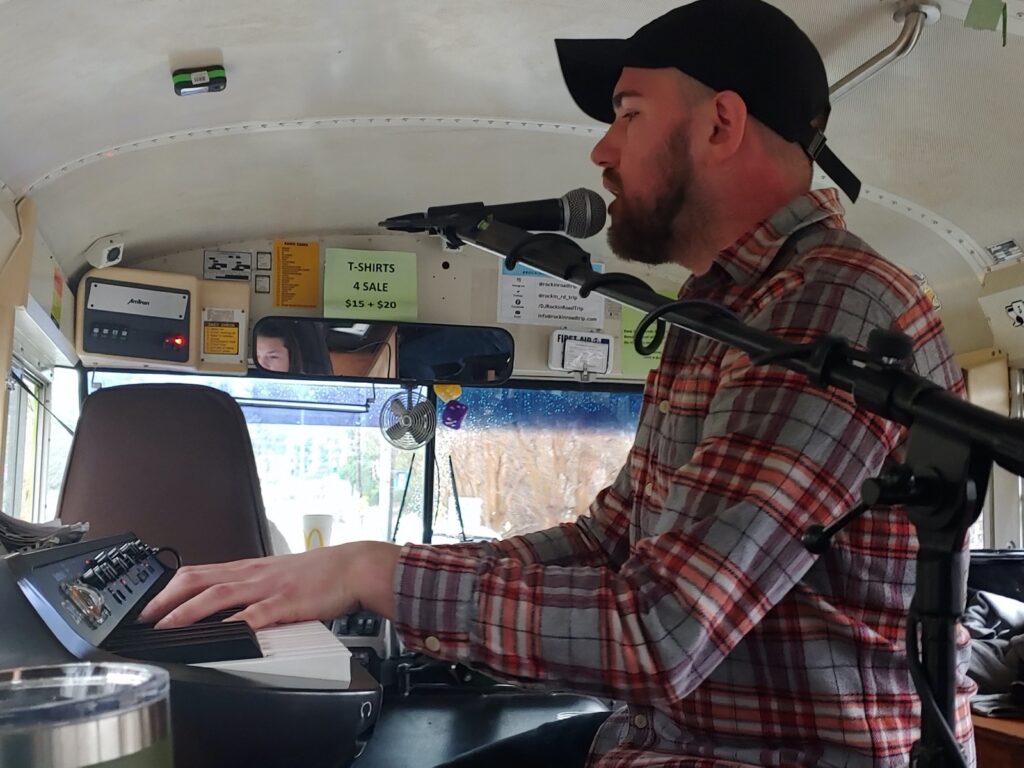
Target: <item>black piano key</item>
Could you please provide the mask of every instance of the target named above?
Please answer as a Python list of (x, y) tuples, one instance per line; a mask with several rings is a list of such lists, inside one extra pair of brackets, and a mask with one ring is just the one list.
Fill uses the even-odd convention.
[(212, 625), (199, 628), (194, 627), (166, 630), (142, 630), (130, 631), (113, 635), (104, 643), (104, 647), (109, 649), (153, 645), (169, 645), (180, 642), (213, 641), (222, 638), (231, 638), (248, 636), (244, 625), (232, 623), (219, 627)]
[(262, 657), (255, 634), (245, 622), (223, 620), (238, 612), (237, 608), (220, 611), (193, 625), (177, 628), (156, 630), (151, 623), (133, 623), (123, 622), (103, 643), (104, 649), (122, 656), (139, 660), (190, 663), (256, 658)]

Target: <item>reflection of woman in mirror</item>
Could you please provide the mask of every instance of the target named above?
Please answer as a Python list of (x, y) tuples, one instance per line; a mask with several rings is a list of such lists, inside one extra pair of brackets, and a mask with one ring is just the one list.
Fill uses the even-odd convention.
[(270, 371), (296, 373), (303, 373), (303, 360), (298, 338), (291, 322), (276, 320), (262, 320), (257, 325), (255, 336), (255, 357), (259, 366)]

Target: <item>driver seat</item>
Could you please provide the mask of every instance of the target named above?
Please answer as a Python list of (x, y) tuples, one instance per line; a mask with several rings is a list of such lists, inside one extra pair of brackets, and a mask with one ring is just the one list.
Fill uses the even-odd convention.
[(63, 523), (89, 522), (87, 540), (132, 532), (152, 546), (175, 548), (185, 565), (202, 564), (265, 556), (273, 551), (249, 432), (241, 409), (231, 396), (210, 387), (187, 384), (138, 384), (99, 389), (85, 399), (69, 455), (57, 514)]

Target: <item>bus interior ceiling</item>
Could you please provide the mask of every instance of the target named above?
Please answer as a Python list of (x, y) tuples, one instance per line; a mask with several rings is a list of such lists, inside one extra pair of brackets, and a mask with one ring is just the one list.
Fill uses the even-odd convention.
[[(0, 106), (0, 360), (9, 367), (14, 344), (39, 367), (72, 360), (74, 286), (86, 270), (89, 247), (113, 233), (124, 245), (123, 267), (201, 275), (203, 250), (265, 250), (275, 238), (316, 240), (326, 246), (416, 251), (419, 321), (494, 325), (498, 258), (467, 248), (451, 253), (434, 237), (383, 233), (375, 225), (387, 216), (458, 201), (502, 202), (554, 197), (573, 187), (600, 187), (588, 152), (604, 131), (574, 106), (559, 75), (552, 39), (557, 36), (622, 36), (676, 0), (559, 2), (486, 0), (383, 0), (373, 3), (163, 0), (99, 0), (93, 4), (0, 0)], [(885, 256), (928, 281), (941, 305), (947, 331), (956, 353), (1005, 354), (1011, 367), (1024, 360), (1024, 336), (1004, 309), (1005, 298), (1024, 285), (1019, 253), (1002, 263), (986, 247), (1024, 238), (1020, 170), (1024, 165), (1024, 143), (1017, 139), (1024, 101), (1024, 0), (1009, 0), (1009, 44), (996, 32), (965, 28), (966, 0), (943, 0), (938, 20), (931, 16), (913, 50), (836, 102), (828, 129), (829, 142), (865, 183), (861, 201), (847, 207), (849, 225)], [(778, 0), (818, 45), (833, 84), (892, 44), (904, 27), (893, 15), (933, 4), (867, 0), (820, 3)], [(623, 263), (598, 235), (582, 244), (607, 271), (633, 272), (664, 292), (674, 291), (686, 275), (683, 269)], [(33, 299), (49, 311), (55, 271), (62, 282), (60, 332), (47, 327), (38, 346), (14, 340), (15, 318)], [(557, 377), (546, 366), (548, 329), (514, 325), (517, 377)], [(172, 70), (214, 64), (226, 68), (226, 90), (180, 97), (172, 89)], [(251, 320), (273, 312), (270, 296), (252, 294)], [(605, 332), (620, 333), (618, 310), (608, 303)], [(608, 380), (638, 381), (613, 370)]]

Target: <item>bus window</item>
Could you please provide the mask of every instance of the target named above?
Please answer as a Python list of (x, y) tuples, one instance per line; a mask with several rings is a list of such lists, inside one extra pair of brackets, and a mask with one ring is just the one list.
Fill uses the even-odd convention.
[(40, 428), (38, 403), (37, 399), (44, 389), (42, 383), (23, 371), (20, 375), (12, 373), (8, 386), (8, 406), (3, 485), (3, 509), (9, 514), (31, 521), (37, 467), (36, 448)]
[(394, 393), (404, 391), (400, 386), (359, 384), (275, 378), (245, 378), (108, 371), (95, 371), (89, 377), (89, 390), (125, 384), (167, 382), (207, 385), (229, 393), (240, 404), (248, 426), (267, 516), (286, 546), (275, 536), (275, 552), (305, 550), (303, 515), (332, 515), (333, 521), (329, 544), (356, 540), (388, 540), (395, 531), (406, 478), (412, 473), (398, 532), (398, 541), (421, 541), (422, 533), (423, 448), (409, 452), (393, 448), (385, 439), (379, 426), (381, 405)]
[(55, 367), (50, 381), (24, 370), (12, 372), (8, 379), (7, 427), (4, 453), (2, 510), (24, 520), (38, 522), (55, 518), (64, 471), (79, 410), (78, 373), (72, 368)]
[[(442, 543), (460, 540), (463, 525), (468, 538), (507, 537), (549, 528), (585, 513), (598, 492), (613, 480), (626, 459), (634, 437), (642, 400), (639, 388), (625, 386), (613, 389), (571, 389), (552, 381), (544, 389), (528, 387), (465, 388), (459, 399), (469, 409), (459, 431), (440, 427), (435, 440), (439, 478), (433, 542)], [(451, 484), (452, 468), (462, 517), (460, 526)]]
[(42, 488), (40, 503), (36, 505), (36, 520), (52, 520), (56, 515), (65, 470), (80, 410), (80, 373), (72, 368), (58, 367), (53, 370), (52, 381), (48, 388), (49, 397), (47, 403), (49, 411), (44, 417), (47, 421)]

